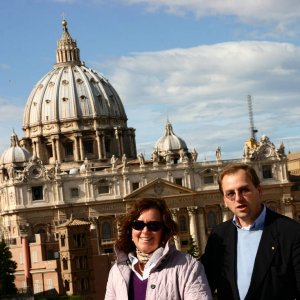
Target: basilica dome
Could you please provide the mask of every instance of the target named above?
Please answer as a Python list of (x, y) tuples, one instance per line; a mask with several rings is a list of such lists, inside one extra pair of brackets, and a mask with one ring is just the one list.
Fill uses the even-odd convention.
[(188, 149), (186, 144), (184, 140), (177, 136), (173, 131), (172, 125), (168, 120), (165, 126), (165, 132), (163, 136), (157, 141), (155, 145), (155, 149), (152, 155), (152, 159), (154, 160), (154, 156), (159, 162), (176, 163), (181, 160), (182, 162), (185, 161), (187, 162), (191, 160), (192, 156)]
[[(34, 87), (29, 97), (25, 108), (23, 120), (23, 128), (28, 136), (47, 135), (49, 132), (72, 131), (86, 127), (104, 127), (112, 125), (117, 125), (122, 126), (126, 124), (127, 118), (123, 105), (119, 96), (108, 80), (103, 76), (92, 69), (86, 67), (80, 60), (79, 49), (75, 40), (70, 35), (67, 28), (67, 20), (62, 20), (63, 29), (62, 38), (58, 41), (56, 56), (57, 61), (53, 69), (44, 76)], [(94, 122), (97, 118), (99, 122)]]
[(21, 163), (28, 162), (29, 160), (32, 155), (26, 148), (20, 146), (19, 143), (17, 135), (13, 132), (11, 136), (11, 147), (4, 151), (1, 156), (0, 159), (0, 165), (16, 164)]
[(85, 158), (101, 164), (107, 163), (112, 155), (120, 158), (124, 154), (129, 158), (136, 159), (135, 129), (127, 127), (127, 117), (120, 97), (109, 81), (103, 75), (88, 67), (80, 60), (80, 52), (76, 40), (71, 37), (67, 27), (67, 21), (63, 19), (62, 24), (63, 33), (57, 44), (56, 59), (53, 69), (40, 79), (34, 87), (28, 98), (23, 117), (23, 129), (25, 136), (22, 140), (28, 150), (46, 164), (73, 162), (69, 167), (78, 167)]
[(156, 142), (155, 147), (159, 152), (177, 151), (182, 150), (187, 150), (187, 146), (184, 140), (177, 136), (173, 131), (172, 124), (168, 121), (166, 125), (165, 126), (165, 132), (163, 136)]

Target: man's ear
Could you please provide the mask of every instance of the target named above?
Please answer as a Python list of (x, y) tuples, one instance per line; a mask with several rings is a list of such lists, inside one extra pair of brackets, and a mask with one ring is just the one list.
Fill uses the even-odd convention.
[(263, 190), (261, 186), (262, 185), (258, 185), (257, 189), (258, 189), (260, 197), (261, 196), (263, 195)]

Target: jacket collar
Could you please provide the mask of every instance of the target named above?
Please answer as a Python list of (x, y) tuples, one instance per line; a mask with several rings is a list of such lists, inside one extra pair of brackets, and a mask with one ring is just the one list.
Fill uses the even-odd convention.
[[(164, 247), (161, 247), (154, 251), (154, 252), (147, 264), (152, 264), (156, 265), (153, 267), (156, 267), (166, 261), (169, 255), (175, 251), (177, 250), (173, 241), (169, 240)], [(128, 254), (123, 251), (119, 250), (116, 246), (115, 248), (115, 252), (117, 259), (117, 264), (120, 264), (125, 263), (130, 264), (130, 260), (128, 258)]]

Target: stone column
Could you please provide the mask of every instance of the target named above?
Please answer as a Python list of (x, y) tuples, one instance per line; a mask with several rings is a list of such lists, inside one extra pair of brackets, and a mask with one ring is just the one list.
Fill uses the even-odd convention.
[(205, 219), (204, 209), (201, 207), (202, 208), (198, 208), (199, 223), (200, 235), (200, 245), (199, 249), (201, 253), (200, 254), (204, 253), (205, 248), (207, 240), (206, 232)]
[(57, 160), (56, 148), (55, 143), (55, 138), (53, 137), (51, 137), (51, 141), (52, 147), (53, 159), (55, 163)]
[(101, 131), (103, 132), (100, 132), (101, 136), (101, 142), (102, 154), (104, 160), (106, 157), (106, 153), (105, 138), (105, 132)]
[(103, 159), (103, 156), (101, 144), (101, 135), (99, 131), (96, 131), (96, 135), (97, 147), (98, 155), (98, 159), (101, 159), (99, 160)]
[(84, 152), (84, 148), (83, 145), (82, 136), (77, 137), (79, 138), (79, 145), (80, 159), (81, 160), (83, 161), (85, 159), (84, 154), (85, 156)]
[[(178, 219), (179, 208), (171, 208), (170, 210), (172, 214), (172, 217), (175, 222), (178, 226), (179, 228)], [(179, 234), (175, 236), (174, 235), (174, 239), (176, 247), (179, 250), (181, 250), (181, 248), (180, 235)]]
[(61, 156), (60, 141), (58, 135), (56, 138), (56, 146), (57, 160), (60, 164), (61, 162)]
[(76, 134), (74, 137), (74, 147), (75, 145), (74, 154), (74, 159), (75, 161), (79, 161), (80, 160), (79, 153), (79, 148), (78, 137)]
[(189, 220), (190, 234), (195, 242), (195, 244), (200, 250), (198, 236), (197, 232), (196, 217), (197, 207), (195, 206), (191, 206), (193, 207), (187, 207), (188, 214), (189, 216)]
[(222, 205), (221, 204), (222, 216), (222, 221), (224, 222), (232, 218), (232, 214), (230, 210), (226, 207), (228, 206)]
[(289, 195), (283, 195), (282, 202), (284, 209), (284, 215), (288, 217), (293, 219), (294, 217), (294, 207), (292, 203), (293, 202), (293, 198), (288, 194)]

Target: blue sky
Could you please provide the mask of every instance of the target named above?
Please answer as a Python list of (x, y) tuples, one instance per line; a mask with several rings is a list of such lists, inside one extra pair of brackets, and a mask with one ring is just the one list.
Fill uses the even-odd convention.
[(166, 120), (171, 121), (175, 133), (185, 141), (190, 149), (195, 147), (199, 155), (197, 160), (213, 160), (216, 147), (221, 146), (223, 159), (242, 157), (243, 142), (250, 137), (247, 95), (252, 94), (255, 127), (259, 130), (258, 138), (265, 133), (277, 147), (283, 142), (287, 151), (300, 151), (300, 100), (300, 55), (299, 38), (300, 2), (296, 0), (217, 0), (213, 1), (199, 0), (24, 0), (0, 1), (0, 35), (1, 39), (0, 58), (0, 152), (10, 146), (10, 135), (13, 129), (21, 138), (23, 110), (31, 90), (41, 77), (52, 69), (55, 59), (56, 42), (60, 38), (62, 30), (61, 24), (62, 16), (66, 17), (70, 34), (76, 39), (81, 52), (81, 59), (90, 67), (107, 77), (120, 95), (128, 117), (128, 126), (136, 128), (137, 149), (149, 158), (156, 142), (163, 134)]

